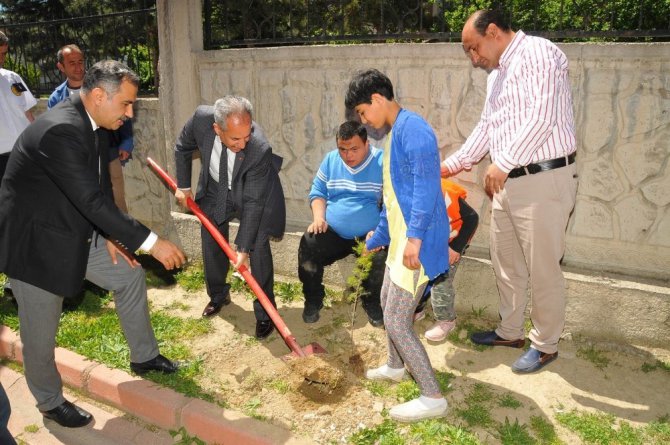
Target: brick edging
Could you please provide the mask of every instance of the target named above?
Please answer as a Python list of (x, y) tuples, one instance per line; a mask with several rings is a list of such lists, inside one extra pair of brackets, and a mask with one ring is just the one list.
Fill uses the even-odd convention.
[[(80, 391), (85, 395), (120, 409), (143, 420), (168, 430), (178, 430), (183, 428), (192, 436), (196, 436), (208, 443), (243, 443), (251, 445), (270, 445), (278, 443), (293, 444), (308, 443), (294, 437), (290, 431), (246, 416), (234, 411), (221, 408), (214, 404), (180, 394), (171, 389), (162, 387), (152, 382), (87, 359), (80, 355), (62, 348), (56, 348), (55, 354), (57, 367), (65, 384)], [(6, 326), (0, 324), (0, 356), (23, 364), (22, 345), (19, 335)]]

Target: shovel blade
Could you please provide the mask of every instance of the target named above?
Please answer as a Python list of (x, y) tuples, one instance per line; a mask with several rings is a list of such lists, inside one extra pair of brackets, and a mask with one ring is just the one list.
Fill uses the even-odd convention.
[[(315, 354), (327, 354), (326, 349), (317, 343), (313, 342), (301, 348), (304, 357)], [(297, 358), (300, 358), (301, 356), (295, 352), (286, 355), (282, 357), (282, 360), (286, 361)]]

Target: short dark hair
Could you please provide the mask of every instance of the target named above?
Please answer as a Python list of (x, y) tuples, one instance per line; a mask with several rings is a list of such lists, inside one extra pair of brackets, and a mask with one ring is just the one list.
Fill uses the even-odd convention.
[(508, 32), (511, 31), (511, 25), (505, 18), (501, 10), (479, 10), (472, 15), (473, 21), (473, 26), (480, 35), (485, 35), (487, 27), (492, 23), (494, 24), (504, 32)]
[(372, 102), (371, 95), (377, 93), (389, 100), (393, 100), (394, 96), (392, 83), (386, 75), (375, 69), (368, 70), (359, 72), (355, 74), (349, 84), (345, 99), (345, 107), (352, 109), (361, 104), (365, 103), (369, 104)]
[(82, 54), (83, 56), (83, 51), (75, 44), (69, 44), (60, 48), (57, 53), (57, 60), (59, 63), (63, 63), (64, 59), (64, 57), (63, 52), (67, 49), (68, 49), (74, 52), (78, 52)]
[(364, 125), (356, 121), (347, 121), (340, 125), (336, 135), (336, 140), (340, 141), (349, 140), (355, 136), (359, 136), (363, 142), (367, 142), (367, 130)]
[(113, 60), (105, 60), (96, 63), (85, 73), (81, 90), (85, 95), (90, 92), (95, 88), (101, 88), (110, 96), (115, 95), (118, 91), (122, 82), (127, 81), (137, 87), (139, 86), (139, 78), (135, 72), (131, 70), (128, 66), (121, 62)]

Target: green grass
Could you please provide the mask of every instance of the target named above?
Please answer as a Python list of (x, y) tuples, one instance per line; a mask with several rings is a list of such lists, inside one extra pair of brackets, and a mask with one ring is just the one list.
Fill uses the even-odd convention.
[(576, 354), (577, 356), (590, 362), (598, 369), (603, 370), (607, 367), (610, 362), (610, 360), (602, 351), (598, 350), (593, 346), (586, 348), (579, 348)]
[[(130, 356), (128, 346), (120, 326), (118, 317), (113, 307), (111, 294), (103, 291), (97, 293), (87, 290), (81, 303), (75, 309), (63, 312), (56, 339), (57, 345), (114, 368), (129, 371)], [(158, 373), (148, 373), (146, 378), (174, 389), (186, 395), (200, 398), (209, 401), (214, 401), (214, 396), (202, 390), (197, 382), (197, 378), (201, 372), (202, 360), (192, 355), (189, 340), (206, 335), (211, 331), (210, 321), (206, 319), (184, 319), (172, 316), (162, 311), (156, 311), (151, 314), (151, 322), (162, 354), (171, 359), (181, 361), (180, 371), (176, 374), (166, 375)], [(15, 330), (18, 329), (18, 318), (15, 306), (4, 300), (0, 305), (0, 322)]]
[(4, 297), (4, 285), (7, 281), (7, 276), (1, 273), (0, 274), (0, 297)]
[(174, 445), (206, 445), (206, 442), (200, 439), (196, 436), (190, 436), (186, 429), (182, 427), (178, 430), (170, 430), (169, 433), (174, 440)]
[(380, 381), (368, 380), (366, 379), (362, 381), (363, 385), (372, 395), (380, 397), (385, 397), (389, 396), (392, 392), (392, 387), (388, 382)]
[(404, 380), (396, 385), (395, 390), (395, 394), (397, 399), (402, 402), (406, 402), (418, 398), (420, 395), (420, 391), (417, 383), (413, 380)]
[(262, 405), (262, 401), (258, 398), (252, 398), (247, 401), (243, 406), (243, 410), (245, 414), (249, 416), (258, 420), (265, 420), (265, 416), (261, 415), (257, 411)]
[(664, 362), (660, 360), (656, 360), (652, 365), (652, 363), (648, 363), (646, 362), (641, 365), (641, 369), (644, 373), (648, 373), (657, 370), (662, 370), (668, 372), (670, 372), (670, 364)]
[(480, 426), (485, 427), (491, 425), (493, 421), (491, 414), (490, 408), (480, 403), (472, 403), (463, 408), (455, 410), (456, 414), (470, 426)]
[(35, 424), (31, 424), (24, 427), (24, 431), (28, 432), (29, 433), (35, 433), (39, 431), (39, 426)]
[(475, 435), (462, 428), (450, 425), (442, 420), (426, 420), (411, 425), (409, 435), (411, 439), (408, 443), (426, 445), (440, 445), (444, 444), (463, 445), (479, 445), (480, 443)]
[(274, 289), (275, 296), (278, 300), (285, 304), (287, 304), (300, 301), (304, 299), (302, 291), (302, 284), (298, 282), (287, 282), (275, 281), (273, 291)]
[(465, 399), (467, 403), (476, 403), (487, 402), (493, 400), (494, 396), (493, 392), (487, 385), (480, 383), (475, 383), (470, 393), (466, 397)]
[(270, 381), (268, 385), (269, 388), (275, 391), (280, 394), (286, 394), (291, 388), (290, 384), (286, 381), (282, 379), (275, 379)]
[(500, 397), (498, 401), (498, 405), (501, 407), (505, 407), (515, 409), (519, 408), (524, 405), (512, 395), (509, 393), (507, 393)]
[(195, 263), (190, 265), (178, 272), (175, 276), (178, 285), (188, 292), (196, 292), (205, 288), (205, 280), (203, 267), (202, 263)]
[(617, 421), (614, 415), (603, 413), (588, 413), (574, 410), (566, 413), (560, 413), (556, 415), (557, 420), (563, 425), (580, 436), (585, 444), (612, 445), (658, 445), (670, 443), (670, 424), (661, 420), (636, 428), (624, 421)]
[(558, 438), (553, 424), (543, 417), (539, 416), (531, 416), (530, 421), (530, 426), (535, 435), (540, 443), (544, 445), (561, 445), (562, 443), (559, 438)]
[(500, 440), (503, 445), (534, 445), (538, 442), (529, 434), (528, 427), (526, 424), (519, 424), (518, 419), (515, 419), (514, 423), (510, 423), (509, 419), (505, 417), (505, 422), (498, 425), (497, 430)]
[(389, 419), (385, 419), (382, 423), (374, 427), (362, 429), (349, 437), (349, 443), (356, 445), (404, 445), (407, 443), (398, 430), (397, 424), (393, 421)]

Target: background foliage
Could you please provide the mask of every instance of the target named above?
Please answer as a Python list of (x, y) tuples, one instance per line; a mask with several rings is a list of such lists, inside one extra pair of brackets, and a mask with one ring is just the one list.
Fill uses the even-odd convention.
[[(615, 31), (616, 37), (629, 39), (633, 36), (651, 36), (662, 39), (670, 36), (670, 0), (514, 0), (508, 1), (474, 0), (449, 1), (443, 0), (347, 0), (337, 1), (315, 0), (269, 0), (262, 2), (247, 0), (204, 0), (205, 47), (217, 47), (341, 41), (386, 41), (393, 40), (458, 41), (463, 24), (470, 14), (479, 9), (502, 9), (514, 28), (529, 31), (561, 33), (567, 38), (603, 37), (603, 33)], [(658, 36), (657, 30), (665, 30), (662, 36)]]
[(10, 37), (10, 57), (5, 67), (20, 74), (34, 93), (48, 94), (64, 80), (56, 66), (56, 52), (62, 45), (75, 43), (86, 53), (88, 67), (100, 60), (111, 58), (124, 61), (139, 74), (141, 80), (140, 91), (153, 92), (157, 90), (156, 68), (158, 49), (155, 10), (155, 0), (99, 0), (94, 2), (82, 0), (0, 0), (0, 28)]

